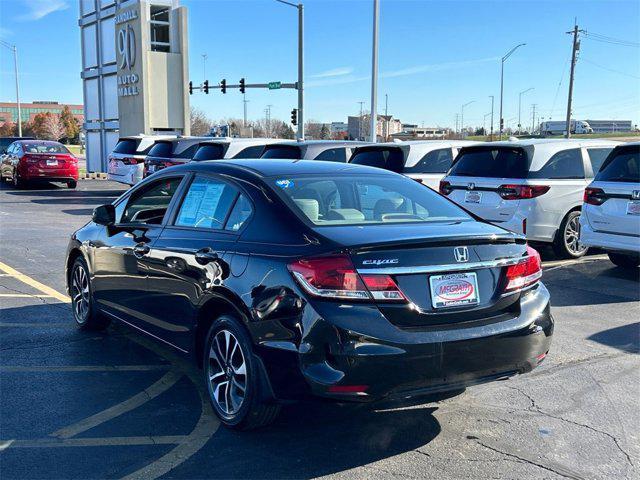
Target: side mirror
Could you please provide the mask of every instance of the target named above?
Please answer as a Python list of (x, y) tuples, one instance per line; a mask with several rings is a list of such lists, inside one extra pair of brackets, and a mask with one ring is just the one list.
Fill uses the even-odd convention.
[(92, 215), (92, 221), (97, 224), (107, 226), (115, 224), (115, 207), (110, 204), (105, 204), (107, 205), (102, 205), (95, 208)]

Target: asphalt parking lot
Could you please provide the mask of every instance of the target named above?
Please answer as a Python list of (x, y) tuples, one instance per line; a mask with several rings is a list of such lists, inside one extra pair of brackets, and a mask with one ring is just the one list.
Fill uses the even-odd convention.
[(377, 404), (371, 407), (322, 403), (290, 405), (271, 428), (242, 434), (220, 427), (200, 386), (200, 371), (165, 348), (117, 325), (100, 334), (76, 331), (64, 291), (63, 264), (69, 234), (87, 221), (94, 206), (108, 202), (125, 190), (111, 181), (80, 181), (76, 190), (50, 185), (18, 191), (3, 183), (0, 193), (0, 475), (1, 479), (182, 478), (450, 478), (566, 478), (579, 479), (640, 478), (640, 271), (630, 272), (613, 266), (604, 255), (592, 255), (578, 261), (557, 261), (546, 251), (543, 280), (551, 292), (556, 327), (552, 349), (542, 366), (528, 375), (469, 389), (457, 397), (420, 405)]

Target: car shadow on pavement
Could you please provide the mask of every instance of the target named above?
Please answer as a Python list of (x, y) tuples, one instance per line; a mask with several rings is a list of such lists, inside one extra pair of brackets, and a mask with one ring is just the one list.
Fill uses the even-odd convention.
[(601, 344), (616, 348), (625, 352), (630, 353), (640, 354), (640, 322), (624, 325), (599, 332), (588, 337), (587, 339)]

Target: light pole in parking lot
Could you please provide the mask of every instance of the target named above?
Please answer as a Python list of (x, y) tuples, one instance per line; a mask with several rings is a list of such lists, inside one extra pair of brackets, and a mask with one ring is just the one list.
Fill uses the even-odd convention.
[(507, 59), (513, 54), (516, 49), (522, 46), (526, 45), (526, 43), (521, 43), (512, 48), (507, 54), (502, 57), (501, 62), (501, 75), (500, 98), (500, 104), (499, 127), (499, 139), (502, 140), (502, 136), (504, 127), (503, 110), (503, 96), (504, 74), (504, 64)]
[(304, 7), (302, 3), (295, 4), (284, 0), (275, 0), (281, 3), (291, 6), (297, 9), (298, 13), (298, 73), (297, 88), (298, 94), (297, 125), (297, 133), (296, 137), (298, 141), (304, 140), (304, 95), (303, 84), (304, 62), (304, 56), (303, 52), (304, 44)]
[(518, 114), (518, 132), (520, 135), (521, 131), (521, 103), (522, 95), (532, 90), (534, 90), (534, 86), (529, 88), (519, 93)]
[(490, 141), (493, 141), (494, 123), (494, 96), (492, 95), (488, 97), (491, 98), (491, 115), (490, 134)]
[(464, 140), (465, 135), (464, 126), (464, 108), (469, 105), (475, 102), (475, 100), (473, 100), (466, 103), (461, 106), (461, 135)]
[(370, 141), (375, 144), (377, 140), (377, 97), (378, 63), (378, 41), (379, 19), (379, 0), (373, 0), (373, 30), (372, 53), (372, 72), (371, 95), (370, 129)]
[(483, 134), (486, 138), (487, 133), (486, 126), (486, 120), (488, 116), (492, 115), (492, 112), (488, 112), (490, 113), (485, 114), (483, 120)]
[(18, 119), (18, 136), (22, 138), (22, 120), (20, 99), (19, 92), (19, 79), (18, 70), (17, 49), (16, 45), (12, 45), (4, 41), (0, 40), (0, 44), (13, 51), (14, 59), (15, 84), (16, 94), (17, 113)]

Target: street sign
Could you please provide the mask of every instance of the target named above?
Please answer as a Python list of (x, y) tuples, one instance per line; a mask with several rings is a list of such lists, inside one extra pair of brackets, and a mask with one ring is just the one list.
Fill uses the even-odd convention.
[(276, 81), (274, 82), (269, 82), (268, 84), (268, 88), (269, 90), (280, 89), (281, 87), (281, 83), (280, 81)]

